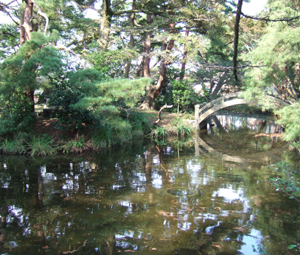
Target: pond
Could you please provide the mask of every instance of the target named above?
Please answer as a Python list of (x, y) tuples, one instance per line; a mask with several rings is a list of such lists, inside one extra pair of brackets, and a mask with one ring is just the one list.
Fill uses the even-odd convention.
[(191, 142), (170, 144), (166, 141), (160, 145), (146, 141), (137, 141), (132, 144), (99, 153), (91, 153), (78, 157), (59, 157), (33, 158), (6, 156), (0, 157), (0, 213), (1, 217), (0, 234), (0, 254), (129, 254), (198, 254), (293, 254), (294, 250), (288, 250), (289, 245), (300, 241), (300, 224), (299, 203), (275, 188), (268, 180), (274, 173), (269, 166), (282, 161), (284, 151), (289, 148), (280, 138), (280, 129), (270, 120), (223, 115), (214, 117), (215, 126), (201, 133)]

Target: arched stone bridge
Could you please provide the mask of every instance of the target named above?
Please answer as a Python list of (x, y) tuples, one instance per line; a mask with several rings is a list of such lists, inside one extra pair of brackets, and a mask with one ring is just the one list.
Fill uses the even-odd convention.
[[(241, 97), (241, 92), (236, 92), (238, 93), (234, 93), (223, 96), (212, 101), (202, 106), (203, 105), (195, 105), (195, 118), (197, 127), (211, 115), (220, 110), (231, 106), (244, 104), (255, 105), (260, 106), (254, 100), (248, 101)], [(274, 107), (289, 105), (288, 103), (282, 100), (272, 96), (267, 95), (266, 98), (270, 100), (274, 103)]]

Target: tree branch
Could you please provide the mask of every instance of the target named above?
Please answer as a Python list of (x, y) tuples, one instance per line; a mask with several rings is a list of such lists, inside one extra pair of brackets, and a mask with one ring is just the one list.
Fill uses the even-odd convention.
[(47, 15), (43, 12), (42, 11), (38, 5), (34, 0), (31, 0), (36, 7), (37, 7), (38, 11), (37, 13), (45, 18), (46, 22), (44, 30), (44, 36), (46, 33), (48, 28), (49, 20)]
[(7, 35), (11, 36), (15, 38), (18, 38), (16, 36), (11, 33), (7, 32), (4, 32), (0, 33), (0, 35)]
[(172, 105), (168, 105), (166, 104), (159, 110), (158, 115), (158, 120), (153, 123), (154, 125), (158, 124), (161, 120), (161, 112), (166, 108), (171, 108), (174, 106)]
[(100, 12), (100, 9), (97, 9), (93, 7), (84, 5), (78, 5), (82, 8), (85, 9), (90, 9), (95, 11)]
[(80, 58), (75, 52), (70, 49), (69, 49), (64, 46), (55, 46), (55, 48), (59, 50), (63, 50), (68, 52), (75, 56), (78, 60), (78, 62), (82, 65), (85, 70), (86, 68), (86, 67), (82, 60)]
[(265, 21), (272, 22), (289, 22), (295, 20), (300, 19), (300, 16), (292, 17), (292, 18), (272, 19), (267, 18), (267, 16), (263, 18), (250, 16), (245, 14), (242, 11), (241, 14), (243, 17), (255, 20)]

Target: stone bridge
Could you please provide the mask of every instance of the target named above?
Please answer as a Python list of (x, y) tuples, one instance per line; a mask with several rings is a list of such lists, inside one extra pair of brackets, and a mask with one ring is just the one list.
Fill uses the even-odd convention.
[[(216, 99), (202, 106), (203, 105), (195, 105), (195, 115), (196, 125), (198, 129), (200, 125), (203, 121), (204, 121), (208, 119), (209, 115), (210, 116), (221, 109), (236, 105), (240, 105), (245, 104), (261, 106), (258, 103), (253, 100), (245, 100), (241, 95), (242, 92), (238, 92), (236, 93), (228, 94), (219, 98)], [(289, 105), (288, 103), (282, 100), (272, 96), (267, 95), (266, 98), (267, 99), (271, 100), (274, 104), (274, 106), (282, 106)]]

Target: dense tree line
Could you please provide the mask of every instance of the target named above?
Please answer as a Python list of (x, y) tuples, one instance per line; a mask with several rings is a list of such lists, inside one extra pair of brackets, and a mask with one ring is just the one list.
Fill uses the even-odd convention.
[[(17, 131), (23, 131), (29, 128), (35, 117), (34, 110), (34, 91), (41, 89), (49, 104), (59, 106), (59, 120), (58, 127), (78, 131), (85, 127), (97, 127), (103, 137), (107, 136), (108, 130), (118, 133), (121, 129), (126, 133), (132, 133), (133, 126), (142, 126), (129, 121), (135, 107), (146, 109), (154, 108), (158, 109), (165, 104), (176, 104), (182, 110), (190, 110), (195, 103), (208, 101), (220, 94), (244, 90), (246, 96), (255, 98), (261, 101), (265, 108), (273, 108), (272, 104), (263, 100), (265, 94), (274, 95), (290, 102), (290, 106), (285, 107), (275, 113), (281, 117), (280, 123), (286, 127), (286, 139), (293, 140), (298, 137), (299, 121), (298, 117), (299, 69), (299, 51), (300, 43), (298, 39), (299, 21), (299, 2), (292, 0), (287, 1), (271, 0), (267, 3), (269, 8), (256, 17), (251, 17), (243, 13), (243, 0), (237, 2), (222, 0), (188, 1), (174, 0), (167, 1), (155, 0), (128, 1), (122, 0), (96, 0), (56, 1), (23, 0), (4, 3), (0, 2), (0, 11), (10, 19), (13, 23), (0, 25), (1, 48), (0, 87), (1, 126), (0, 130), (1, 136), (8, 136)], [(193, 88), (197, 84), (201, 86), (197, 95)], [(97, 18), (91, 18), (90, 12), (97, 14)]]

